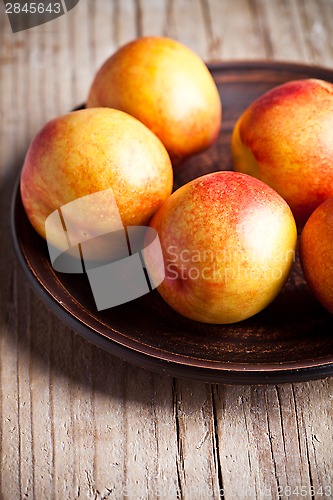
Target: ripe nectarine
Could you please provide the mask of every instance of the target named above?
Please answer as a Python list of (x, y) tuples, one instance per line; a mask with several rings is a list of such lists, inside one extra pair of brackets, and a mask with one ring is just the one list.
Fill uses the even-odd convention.
[(87, 101), (87, 107), (106, 106), (122, 110), (136, 117), (155, 133), (162, 140), (174, 163), (178, 163), (185, 158), (209, 147), (217, 138), (219, 132), (221, 119), (221, 102), (217, 88), (211, 75), (204, 63), (194, 52), (177, 41), (162, 37), (143, 37), (129, 43), (122, 47), (104, 63), (97, 73), (91, 86)]
[(232, 140), (234, 170), (255, 176), (273, 187), (290, 205), (298, 225), (302, 227), (312, 212), (326, 199), (333, 196), (333, 84), (315, 79), (306, 79), (286, 83), (274, 88), (256, 100), (240, 117), (234, 129)]
[[(90, 194), (111, 188), (122, 220), (123, 225), (146, 225), (154, 213), (172, 191), (173, 177), (171, 162), (168, 153), (161, 142), (151, 131), (135, 118), (121, 111), (107, 108), (96, 108), (77, 111), (55, 118), (45, 125), (32, 142), (26, 156), (21, 176), (21, 194), (24, 207), (30, 221), (38, 233), (45, 238), (45, 221), (52, 212), (73, 201)], [(103, 232), (102, 227), (110, 228), (110, 221), (114, 216), (113, 207), (102, 200), (101, 204), (92, 206), (88, 214), (84, 211), (75, 215), (76, 230), (84, 232), (85, 236)], [(57, 248), (57, 238), (62, 238), (61, 234), (54, 234), (52, 244)]]
[(333, 198), (330, 198), (321, 204), (313, 213), (308, 220), (301, 235), (300, 242), (300, 254), (303, 271), (306, 279), (310, 287), (317, 298), (326, 309), (333, 313)]
[[(230, 323), (243, 320), (257, 313), (270, 303), (280, 291), (288, 276), (293, 259), (297, 236), (295, 222), (290, 209), (286, 202), (269, 186), (250, 176), (233, 172), (217, 172), (197, 178), (175, 191), (164, 203), (152, 218), (151, 225), (158, 232), (163, 252), (165, 268), (165, 279), (157, 289), (169, 305), (184, 316), (199, 321), (209, 323)], [(154, 262), (154, 255), (147, 254), (148, 262)]]

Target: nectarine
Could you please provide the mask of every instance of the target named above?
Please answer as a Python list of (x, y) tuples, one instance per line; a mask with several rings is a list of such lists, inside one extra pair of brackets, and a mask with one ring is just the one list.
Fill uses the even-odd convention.
[(286, 83), (271, 90), (256, 100), (240, 117), (234, 129), (232, 140), (233, 161), (235, 170), (255, 176), (271, 186), (287, 201), (293, 211), (297, 224), (302, 227), (314, 209), (326, 199), (333, 196), (333, 84), (315, 79), (306, 79)]
[[(73, 201), (88, 195), (111, 188), (122, 220), (123, 225), (146, 225), (154, 213), (172, 191), (173, 177), (171, 162), (168, 153), (161, 142), (151, 131), (135, 118), (121, 111), (107, 108), (78, 110), (56, 118), (45, 125), (32, 142), (26, 156), (21, 176), (21, 194), (24, 207), (30, 221), (38, 233), (45, 238), (45, 221), (52, 212)], [(84, 233), (85, 239), (90, 235), (104, 233), (103, 228), (110, 229), (114, 216), (112, 203), (108, 203), (108, 196), (101, 196), (99, 204), (91, 206), (88, 214), (85, 210), (75, 215), (75, 230)], [(54, 234), (52, 244), (57, 247), (57, 237), (62, 238), (61, 234)]]
[(162, 141), (175, 164), (185, 158), (203, 150), (212, 144), (218, 136), (221, 120), (221, 102), (217, 88), (211, 75), (206, 66), (194, 52), (177, 41), (162, 37), (143, 37), (129, 43), (122, 47), (104, 63), (95, 76), (88, 95), (87, 107), (106, 106), (122, 110), (136, 117), (154, 132)]
[[(197, 178), (175, 191), (163, 204), (153, 217), (150, 225), (158, 231), (163, 253), (165, 268), (165, 279), (157, 289), (169, 305), (183, 315), (194, 320), (210, 323), (230, 323), (243, 320), (257, 313), (270, 303), (280, 291), (287, 278), (293, 259), (297, 236), (295, 222), (289, 206), (274, 190), (262, 182), (248, 175), (232, 172), (217, 172)], [(147, 254), (148, 262), (154, 263), (154, 255)]]
[(308, 220), (301, 235), (300, 242), (300, 254), (301, 262), (304, 274), (307, 281), (314, 294), (324, 307), (333, 314), (333, 198), (330, 198), (321, 204), (313, 213)]

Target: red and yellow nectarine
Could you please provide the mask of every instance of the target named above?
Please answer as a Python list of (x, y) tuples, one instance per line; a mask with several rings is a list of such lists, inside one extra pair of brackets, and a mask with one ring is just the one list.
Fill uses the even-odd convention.
[[(26, 156), (21, 176), (21, 192), (23, 204), (30, 221), (38, 233), (45, 238), (45, 221), (52, 212), (68, 203), (90, 194), (112, 188), (122, 221), (124, 225), (146, 225), (154, 213), (172, 191), (173, 177), (171, 162), (168, 154), (162, 143), (151, 131), (135, 118), (121, 111), (107, 108), (97, 108), (77, 111), (55, 118), (44, 126), (32, 142)], [(102, 206), (91, 206), (89, 214), (83, 212), (78, 214), (75, 223), (77, 230), (94, 234), (104, 232), (102, 228), (110, 228), (113, 207), (101, 202)], [(56, 241), (48, 242), (57, 247), (57, 235), (53, 235)]]
[(301, 235), (300, 242), (300, 254), (303, 271), (306, 279), (310, 287), (317, 298), (326, 309), (333, 313), (333, 198), (330, 198), (321, 204), (313, 213), (308, 220)]
[(271, 186), (287, 201), (293, 211), (297, 224), (302, 227), (313, 211), (326, 199), (333, 196), (333, 84), (315, 79), (306, 79), (286, 83), (271, 90), (256, 100), (240, 117), (234, 129), (232, 140), (233, 161), (235, 170), (255, 176)]
[[(280, 291), (287, 278), (293, 259), (297, 236), (295, 222), (289, 206), (274, 190), (262, 182), (250, 176), (233, 172), (217, 172), (197, 178), (177, 190), (167, 199), (153, 217), (150, 225), (158, 231), (163, 252), (166, 276), (158, 290), (169, 305), (184, 316), (199, 321), (209, 323), (230, 323), (243, 320), (257, 313), (270, 303)], [(154, 262), (154, 255), (147, 254), (148, 263)]]
[(136, 117), (155, 133), (162, 140), (174, 163), (178, 163), (185, 158), (209, 147), (217, 138), (220, 129), (221, 117), (221, 102), (217, 88), (211, 75), (204, 63), (194, 52), (177, 41), (162, 37), (143, 37), (129, 43), (122, 47), (104, 63), (95, 76), (89, 92), (87, 103), (87, 107), (106, 106), (122, 110)]

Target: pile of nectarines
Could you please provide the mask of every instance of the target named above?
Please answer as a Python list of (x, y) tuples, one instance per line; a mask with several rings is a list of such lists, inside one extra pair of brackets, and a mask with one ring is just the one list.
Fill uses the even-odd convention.
[[(45, 221), (52, 212), (81, 197), (111, 188), (124, 226), (150, 224), (158, 233), (163, 255), (165, 278), (158, 289), (165, 301), (178, 312), (191, 319), (209, 323), (230, 323), (244, 320), (266, 307), (281, 290), (289, 274), (294, 258), (297, 239), (296, 222), (300, 232), (305, 224), (301, 238), (301, 258), (305, 276), (318, 298), (327, 309), (333, 311), (333, 85), (319, 80), (305, 80), (290, 82), (271, 90), (252, 104), (239, 119), (233, 131), (232, 148), (235, 172), (217, 172), (197, 178), (172, 193), (173, 166), (181, 164), (184, 159), (211, 146), (218, 137), (222, 114), (221, 100), (215, 83), (208, 69), (198, 56), (178, 42), (163, 37), (143, 37), (122, 47), (106, 61), (96, 74), (89, 91), (86, 108), (56, 118), (45, 125), (32, 142), (26, 156), (21, 176), (21, 197), (29, 220), (38, 233), (45, 238)], [(80, 231), (86, 238), (102, 232), (104, 226), (110, 228), (114, 215), (107, 204), (92, 207), (89, 213), (75, 214), (75, 228), (80, 242)], [(154, 275), (155, 256), (152, 249), (144, 255), (148, 274)], [(57, 248), (63, 235), (53, 231), (51, 244)]]

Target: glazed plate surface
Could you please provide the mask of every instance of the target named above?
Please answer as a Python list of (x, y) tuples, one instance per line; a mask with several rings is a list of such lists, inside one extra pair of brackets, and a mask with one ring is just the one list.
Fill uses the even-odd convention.
[[(51, 266), (45, 242), (35, 232), (25, 215), (17, 184), (13, 197), (12, 224), (14, 247), (20, 263), (31, 285), (48, 307), (67, 325), (93, 344), (123, 359), (149, 369), (176, 376), (203, 380), (207, 382), (254, 384), (277, 383), (313, 379), (333, 375), (333, 316), (326, 312), (313, 297), (305, 282), (298, 261), (294, 266), (290, 278), (282, 292), (268, 308), (248, 320), (232, 325), (207, 325), (186, 319), (174, 311), (165, 303), (156, 290), (134, 301), (101, 312), (97, 311), (86, 275), (56, 273)], [(223, 125), (218, 141), (211, 149), (187, 161), (175, 174), (175, 188), (201, 175), (218, 170), (232, 170), (230, 145), (232, 129), (237, 119), (250, 103), (270, 88), (290, 80), (313, 77), (333, 82), (333, 71), (310, 66), (271, 62), (239, 62), (210, 65), (210, 69), (218, 86), (223, 102)]]

